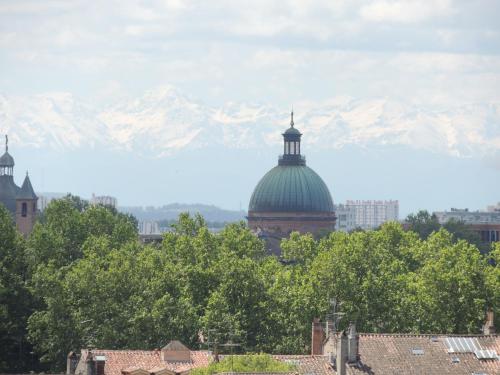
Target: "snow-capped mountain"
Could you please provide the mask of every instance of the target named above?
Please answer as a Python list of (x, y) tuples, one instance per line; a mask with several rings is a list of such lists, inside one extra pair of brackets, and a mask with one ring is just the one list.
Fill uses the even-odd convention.
[[(67, 93), (53, 93), (22, 97), (18, 96), (0, 95), (0, 132), (9, 134), (13, 143), (60, 150), (77, 149), (84, 146), (133, 151), (148, 157), (161, 157), (188, 148), (203, 148), (209, 146), (223, 146), (229, 148), (262, 148), (276, 145), (282, 140), (278, 134), (288, 126), (289, 113), (268, 105), (241, 103), (227, 103), (219, 108), (213, 108), (184, 95), (170, 85), (147, 92), (141, 97), (99, 110)], [(500, 148), (500, 103), (471, 105), (443, 110), (428, 110), (382, 99), (362, 100), (341, 97), (323, 102), (296, 106), (295, 124), (306, 136), (308, 147), (327, 148), (341, 148), (346, 145), (353, 144), (365, 147), (388, 144), (403, 145), (463, 157), (480, 157), (497, 152)]]

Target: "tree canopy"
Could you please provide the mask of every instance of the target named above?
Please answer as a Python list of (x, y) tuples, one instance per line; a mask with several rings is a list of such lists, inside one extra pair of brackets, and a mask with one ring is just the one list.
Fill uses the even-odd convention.
[[(348, 319), (340, 323), (342, 329), (351, 319), (363, 332), (436, 333), (479, 333), (487, 308), (500, 309), (500, 245), (490, 253), (483, 256), (475, 245), (464, 239), (458, 239), (444, 228), (437, 228), (423, 238), (395, 223), (387, 223), (377, 230), (349, 233), (333, 232), (320, 239), (294, 233), (282, 242), (284, 261), (267, 254), (264, 244), (242, 223), (230, 224), (218, 233), (210, 232), (201, 216), (180, 215), (171, 233), (166, 233), (160, 246), (143, 245), (138, 240), (136, 228), (132, 219), (107, 207), (89, 206), (71, 196), (51, 203), (26, 242), (16, 232), (7, 213), (0, 210), (0, 341), (13, 354), (22, 343), (53, 370), (63, 369), (67, 352), (90, 346), (111, 349), (154, 349), (173, 339), (180, 340), (193, 349), (204, 347), (198, 340), (199, 333), (223, 343), (231, 339), (239, 343), (243, 352), (302, 354), (310, 351), (310, 328), (313, 317), (325, 317), (329, 312), (329, 298), (337, 297)], [(0, 370), (13, 369), (9, 359), (0, 353)], [(18, 370), (32, 370), (26, 355)]]
[(267, 354), (254, 354), (252, 355), (233, 355), (225, 356), (224, 359), (219, 362), (214, 362), (206, 367), (193, 369), (190, 374), (193, 375), (210, 375), (222, 373), (286, 373), (293, 372), (297, 369), (294, 365), (273, 359), (271, 355)]

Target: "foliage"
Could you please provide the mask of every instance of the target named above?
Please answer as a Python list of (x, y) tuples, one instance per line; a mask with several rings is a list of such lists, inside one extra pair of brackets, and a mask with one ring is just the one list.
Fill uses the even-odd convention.
[(438, 231), (440, 227), (437, 217), (433, 214), (431, 215), (427, 210), (422, 210), (414, 214), (409, 214), (405, 220), (405, 223), (408, 229), (418, 234), (420, 238), (424, 240), (428, 238), (432, 233)]
[[(26, 356), (29, 338), (37, 355), (55, 371), (63, 369), (67, 352), (89, 346), (113, 349), (149, 349), (161, 347), (174, 338), (194, 349), (200, 347), (198, 335), (223, 344), (230, 340), (238, 343), (242, 352), (300, 354), (310, 352), (310, 328), (313, 317), (324, 317), (330, 312), (329, 299), (335, 297), (342, 303), (341, 308), (348, 318), (340, 323), (342, 329), (349, 321), (356, 321), (360, 331), (371, 332), (454, 333), (458, 334), (479, 333), (487, 307), (500, 308), (500, 248), (498, 244), (489, 255), (482, 255), (475, 245), (450, 233), (444, 228), (421, 227), (422, 233), (406, 231), (398, 223), (387, 223), (376, 231), (334, 232), (318, 239), (295, 233), (282, 242), (284, 262), (266, 254), (264, 244), (242, 223), (229, 224), (219, 233), (211, 233), (202, 217), (181, 214), (172, 232), (165, 234), (161, 246), (141, 245), (132, 219), (106, 207), (85, 205), (73, 197), (51, 202), (31, 235), (26, 241), (16, 234), (9, 215), (0, 210), (0, 344), (8, 349), (0, 353), (0, 367), (14, 369), (9, 361), (21, 352), (19, 370), (31, 370)], [(422, 223), (433, 223), (432, 217), (421, 213), (413, 222), (416, 228)]]
[(411, 214), (405, 219), (405, 223), (408, 229), (418, 234), (421, 239), (427, 239), (432, 233), (436, 232), (441, 228), (443, 228), (453, 235), (454, 241), (463, 240), (475, 245), (481, 250), (487, 251), (488, 249), (481, 242), (479, 234), (469, 227), (465, 222), (452, 218), (445, 223), (441, 225), (438, 220), (435, 214), (429, 214), (428, 211), (422, 210), (415, 214)]
[(26, 337), (26, 322), (33, 309), (33, 300), (26, 286), (26, 265), (24, 261), (24, 242), (22, 238), (16, 231), (10, 214), (0, 203), (0, 349), (0, 372), (20, 372), (24, 369), (36, 365), (30, 353), (33, 350)]
[(255, 354), (253, 355), (236, 355), (225, 356), (223, 361), (211, 363), (208, 367), (194, 369), (191, 371), (191, 375), (211, 375), (221, 373), (284, 373), (293, 372), (296, 370), (295, 366), (273, 359), (269, 354)]

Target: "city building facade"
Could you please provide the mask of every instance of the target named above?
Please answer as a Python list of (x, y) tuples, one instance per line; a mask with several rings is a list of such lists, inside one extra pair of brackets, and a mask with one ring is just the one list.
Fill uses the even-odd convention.
[(247, 219), (250, 229), (267, 241), (269, 250), (278, 254), (280, 240), (288, 236), (293, 231), (316, 234), (322, 231), (333, 231), (335, 227), (335, 214), (333, 202), (328, 188), (319, 175), (306, 165), (306, 159), (301, 153), (301, 134), (294, 126), (293, 115), (292, 111), (290, 127), (283, 133), (284, 143), (284, 152), (279, 158), (278, 165), (265, 174), (255, 188), (250, 200)]
[(461, 221), (479, 234), (482, 242), (487, 243), (497, 242), (500, 241), (500, 209), (496, 206), (489, 206), (487, 211), (470, 211), (467, 209), (461, 209), (453, 208), (449, 211), (433, 212), (440, 224), (444, 224), (450, 220)]
[(97, 196), (93, 193), (89, 203), (92, 205), (101, 205), (110, 207), (117, 208), (117, 200), (115, 197), (109, 196)]
[(8, 152), (8, 138), (6, 135), (5, 140), (5, 152), (0, 158), (0, 201), (10, 213), (19, 231), (26, 236), (30, 234), (34, 226), (37, 214), (37, 204), (38, 198), (33, 189), (28, 173), (26, 173), (26, 176), (21, 187), (17, 186), (14, 181), (14, 168), (15, 164), (14, 159)]
[(391, 221), (398, 221), (399, 215), (399, 200), (347, 200), (346, 203), (336, 205), (335, 210), (337, 218), (337, 225), (336, 230), (349, 232), (355, 229), (360, 229), (367, 230), (374, 229), (386, 222)]

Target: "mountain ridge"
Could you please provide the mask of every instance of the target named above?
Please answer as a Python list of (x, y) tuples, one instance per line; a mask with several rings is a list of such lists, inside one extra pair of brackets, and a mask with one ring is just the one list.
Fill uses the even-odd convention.
[[(164, 86), (147, 92), (140, 97), (122, 101), (99, 109), (77, 98), (70, 93), (50, 93), (27, 96), (0, 95), (0, 131), (9, 134), (12, 142), (20, 145), (41, 148), (47, 147), (61, 151), (73, 150), (86, 146), (134, 152), (143, 157), (159, 158), (171, 155), (186, 149), (201, 149), (211, 146), (241, 149), (274, 147), (281, 142), (280, 133), (288, 126), (289, 114), (270, 105), (262, 104), (229, 102), (219, 107), (211, 107), (183, 94), (173, 86)], [(307, 146), (322, 149), (341, 148), (350, 144), (368, 147), (372, 145), (401, 145), (461, 157), (481, 158), (496, 153), (500, 146), (500, 103), (473, 104), (442, 109), (428, 109), (379, 98), (364, 100), (338, 96), (319, 103), (303, 103), (295, 116), (295, 124), (307, 137)]]

